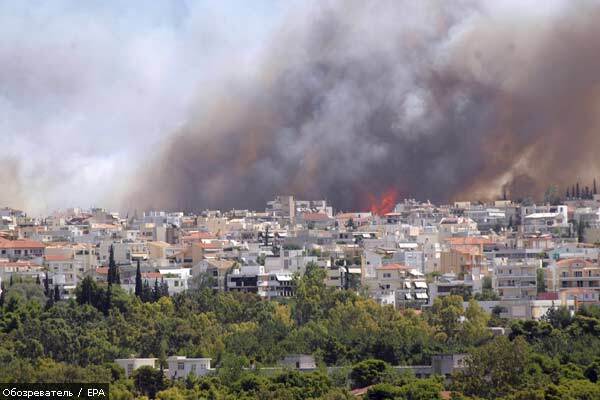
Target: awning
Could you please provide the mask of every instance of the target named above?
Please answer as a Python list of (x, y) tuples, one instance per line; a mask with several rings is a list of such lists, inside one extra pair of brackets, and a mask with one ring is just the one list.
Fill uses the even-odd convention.
[(428, 297), (427, 293), (417, 293), (415, 294), (417, 299), (428, 299)]
[(411, 288), (411, 284), (410, 281), (405, 281), (404, 284), (405, 288), (409, 289)]
[(405, 295), (404, 295), (406, 300), (412, 300), (412, 295), (409, 293), (405, 293)]
[(427, 283), (423, 281), (415, 281), (414, 284), (416, 288), (423, 289), (427, 289)]

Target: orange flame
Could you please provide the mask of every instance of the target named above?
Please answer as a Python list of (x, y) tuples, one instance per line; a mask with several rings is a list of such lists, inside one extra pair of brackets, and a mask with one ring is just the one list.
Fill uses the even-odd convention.
[(396, 190), (391, 188), (386, 191), (378, 198), (372, 194), (368, 194), (369, 208), (373, 214), (381, 216), (393, 211), (397, 201), (398, 194)]

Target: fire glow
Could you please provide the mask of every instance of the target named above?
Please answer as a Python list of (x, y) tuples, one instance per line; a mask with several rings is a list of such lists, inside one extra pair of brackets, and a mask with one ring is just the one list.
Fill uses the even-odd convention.
[(373, 214), (378, 215), (384, 215), (393, 211), (397, 201), (398, 194), (396, 190), (391, 188), (386, 191), (379, 197), (372, 194), (368, 194), (369, 209)]

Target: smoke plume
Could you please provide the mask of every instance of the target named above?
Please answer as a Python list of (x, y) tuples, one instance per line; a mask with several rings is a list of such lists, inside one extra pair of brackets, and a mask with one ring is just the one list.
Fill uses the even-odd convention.
[(599, 167), (600, 111), (600, 4), (582, 1), (548, 3), (542, 11), (539, 3), (500, 7), (498, 2), (386, 1), (318, 1), (310, 10), (293, 14), (269, 45), (256, 76), (243, 82), (223, 84), (222, 91), (205, 100), (184, 128), (169, 138), (162, 153), (153, 161), (133, 198), (147, 206), (190, 209), (209, 207), (260, 207), (275, 194), (294, 194), (308, 198), (326, 198), (342, 209), (365, 208), (368, 197), (394, 190), (403, 195), (441, 201), (477, 196), (485, 199), (499, 195), (504, 185), (513, 197), (540, 194), (550, 184), (569, 184), (575, 179), (590, 179)]

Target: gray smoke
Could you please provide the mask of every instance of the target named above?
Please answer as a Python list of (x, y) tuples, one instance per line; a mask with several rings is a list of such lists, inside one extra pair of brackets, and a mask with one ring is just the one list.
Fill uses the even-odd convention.
[(402, 195), (440, 201), (477, 196), (484, 199), (500, 195), (503, 185), (510, 188), (512, 196), (539, 195), (550, 184), (569, 184), (576, 179), (591, 179), (599, 164), (596, 154), (600, 140), (600, 3), (580, 1), (549, 3), (541, 11), (539, 3), (504, 8), (492, 2), (402, 1), (320, 1), (305, 13), (294, 14), (274, 39), (255, 79), (225, 87), (197, 112), (183, 129), (171, 137), (133, 198), (149, 207), (196, 209), (207, 207), (260, 207), (276, 193), (290, 193), (310, 198), (324, 197), (342, 209), (365, 208), (365, 195), (395, 189)]

